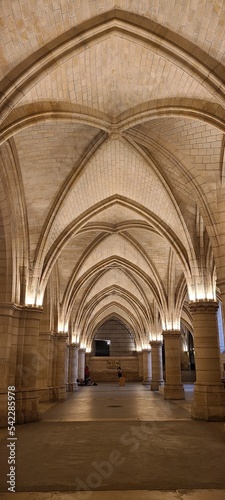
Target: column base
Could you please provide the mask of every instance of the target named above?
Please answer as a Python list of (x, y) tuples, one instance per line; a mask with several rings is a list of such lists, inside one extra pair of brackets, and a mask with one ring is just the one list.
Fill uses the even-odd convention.
[(174, 385), (165, 384), (164, 387), (164, 399), (178, 400), (182, 400), (185, 399), (185, 395), (183, 386), (182, 384)]
[(40, 420), (39, 407), (39, 398), (38, 391), (35, 387), (34, 389), (20, 390), (16, 391), (16, 406), (15, 404), (16, 412), (16, 424), (20, 424), (38, 421)]
[(39, 400), (39, 402), (44, 402), (53, 400), (52, 399), (52, 388), (38, 388)]
[(66, 389), (70, 392), (74, 392), (78, 390), (78, 386), (77, 382), (72, 382), (68, 384), (68, 389)]
[(164, 383), (160, 386), (159, 387), (159, 394), (161, 394), (164, 398), (164, 392), (165, 384)]
[(213, 421), (225, 421), (225, 390), (223, 384), (210, 385), (206, 385), (195, 383), (194, 386), (194, 394), (192, 407), (191, 412), (191, 417), (196, 420)]
[(147, 378), (142, 380), (142, 385), (150, 385), (151, 381), (150, 378)]
[(159, 388), (163, 385), (163, 381), (159, 380), (161, 381), (153, 381), (153, 379), (150, 383), (150, 390), (153, 391), (159, 391)]
[(64, 385), (65, 386), (54, 387), (53, 390), (54, 400), (65, 400), (66, 398), (66, 386)]

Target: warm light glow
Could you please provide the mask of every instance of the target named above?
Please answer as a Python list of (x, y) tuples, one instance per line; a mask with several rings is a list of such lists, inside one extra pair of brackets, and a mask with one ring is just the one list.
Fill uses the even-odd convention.
[(151, 332), (149, 338), (150, 336), (150, 342), (153, 341), (161, 341), (162, 339), (162, 333), (161, 331), (159, 332)]
[(176, 330), (180, 331), (180, 320), (176, 319), (174, 320), (169, 320), (171, 321), (163, 320), (162, 321), (162, 327), (163, 331), (171, 331)]
[(204, 301), (207, 300), (216, 300), (216, 287), (209, 286), (208, 289), (204, 289), (206, 288), (202, 285), (197, 285), (196, 288), (192, 287), (189, 288), (189, 298), (190, 302)]
[(142, 349), (143, 350), (149, 350), (150, 352), (151, 348), (149, 344), (150, 343), (145, 342), (144, 344), (143, 342)]
[(188, 352), (188, 346), (186, 341), (184, 341), (183, 344), (183, 352), (189, 353)]
[(76, 336), (75, 334), (72, 334), (72, 343), (76, 344), (77, 343)]
[(58, 332), (63, 332), (64, 330), (64, 325), (62, 321), (58, 321)]
[(27, 291), (26, 294), (25, 304), (30, 306), (33, 305), (31, 306), (35, 305), (34, 293), (33, 295), (31, 292)]
[(64, 322), (63, 321), (59, 321), (58, 324), (58, 333), (68, 333), (68, 323), (64, 324)]
[(136, 349), (137, 352), (141, 352), (142, 350), (143, 349), (139, 346), (137, 346)]
[(37, 298), (36, 302), (37, 306), (42, 306), (43, 304), (43, 293), (39, 292), (37, 296)]

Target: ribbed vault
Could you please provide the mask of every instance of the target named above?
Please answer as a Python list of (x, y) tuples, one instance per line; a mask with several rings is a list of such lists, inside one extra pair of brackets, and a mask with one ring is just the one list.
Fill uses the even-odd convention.
[(19, 304), (40, 305), (47, 303), (50, 308), (49, 323), (60, 331), (69, 331), (69, 339), (90, 348), (96, 329), (110, 318), (120, 318), (133, 332), (137, 348), (141, 349), (148, 344), (152, 331), (161, 328), (180, 328), (180, 317), (191, 330), (191, 321), (188, 311), (188, 300), (216, 298), (216, 278), (224, 279), (223, 244), (220, 235), (225, 233), (224, 216), (224, 29), (221, 24), (225, 17), (224, 2), (202, 2), (182, 11), (177, 1), (173, 12), (169, 1), (165, 10), (160, 2), (129, 2), (109, 0), (106, 9), (100, 1), (62, 2), (56, 10), (54, 1), (37, 2), (35, 12), (31, 1), (17, 2), (16, 6), (3, 0), (0, 9), (2, 15), (0, 105), (1, 217), (2, 265), (5, 270), (1, 276), (5, 299)]

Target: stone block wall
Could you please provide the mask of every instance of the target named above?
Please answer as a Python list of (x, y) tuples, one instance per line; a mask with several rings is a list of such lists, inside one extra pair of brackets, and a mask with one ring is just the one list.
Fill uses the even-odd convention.
[(125, 357), (122, 356), (118, 357), (89, 357), (89, 366), (91, 375), (91, 379), (96, 382), (118, 382), (117, 370), (117, 366), (121, 366), (123, 375), (126, 379), (126, 381), (138, 381), (142, 379), (139, 376), (138, 361), (138, 357), (134, 355), (133, 356)]
[(118, 321), (114, 320), (109, 320), (100, 327), (95, 336), (92, 346), (92, 351), (91, 353), (94, 357), (95, 353), (95, 340), (110, 340), (110, 356), (133, 356), (135, 349), (135, 343), (133, 338), (131, 334), (128, 330), (123, 324)]

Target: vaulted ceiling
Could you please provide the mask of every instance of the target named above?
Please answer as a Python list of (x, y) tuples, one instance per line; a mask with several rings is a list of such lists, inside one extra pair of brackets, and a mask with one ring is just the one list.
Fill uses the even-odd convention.
[[(46, 291), (54, 298), (58, 314), (58, 329), (70, 327), (73, 340), (82, 340), (85, 345), (90, 344), (92, 334), (105, 319), (118, 316), (135, 331), (137, 346), (145, 345), (152, 333), (166, 327), (179, 327), (179, 319), (185, 299), (212, 298), (215, 293), (215, 278), (219, 276), (221, 215), (225, 208), (220, 202), (224, 195), (224, 94), (225, 6), (223, 1), (128, 1), (124, 0), (92, 1), (57, 0), (9, 2), (2, 0), (0, 7), (0, 104), (1, 184), (7, 203), (2, 195), (1, 207), (8, 267), (12, 266), (11, 293), (7, 284), (7, 296), (13, 301), (41, 305)], [(188, 311), (183, 309), (183, 318), (188, 321)]]

